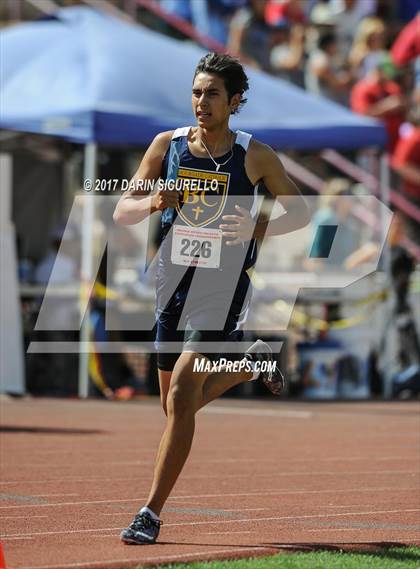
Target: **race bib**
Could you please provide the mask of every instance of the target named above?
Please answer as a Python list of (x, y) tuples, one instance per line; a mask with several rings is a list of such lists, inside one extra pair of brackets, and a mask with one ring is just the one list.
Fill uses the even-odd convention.
[(197, 266), (203, 268), (219, 268), (222, 242), (222, 230), (203, 228), (195, 228), (187, 226), (173, 225), (173, 231), (171, 255), (172, 264)]

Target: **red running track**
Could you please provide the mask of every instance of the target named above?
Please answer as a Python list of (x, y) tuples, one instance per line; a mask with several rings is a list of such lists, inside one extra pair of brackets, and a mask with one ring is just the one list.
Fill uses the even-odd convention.
[(164, 524), (158, 544), (151, 546), (125, 546), (118, 539), (119, 532), (143, 503), (149, 489), (155, 452), (165, 421), (156, 399), (126, 403), (39, 399), (1, 400), (2, 423), (1, 532), (8, 567), (15, 569), (119, 569), (164, 562), (245, 557), (324, 547), (346, 549), (420, 543), (419, 466), (420, 415), (418, 403), (344, 403), (308, 404), (220, 400), (198, 414), (196, 436), (189, 460), (163, 513)]

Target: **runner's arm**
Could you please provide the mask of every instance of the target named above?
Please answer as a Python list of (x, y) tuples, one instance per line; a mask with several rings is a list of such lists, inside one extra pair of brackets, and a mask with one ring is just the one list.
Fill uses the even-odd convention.
[(123, 193), (116, 207), (113, 217), (115, 223), (123, 225), (131, 225), (139, 223), (149, 215), (166, 207), (175, 207), (178, 198), (176, 192), (160, 191), (155, 194), (151, 195), (147, 189), (142, 189), (143, 181), (148, 180), (156, 181), (161, 175), (163, 159), (170, 143), (173, 131), (167, 131), (157, 135), (147, 150), (136, 172), (130, 182), (130, 190)]

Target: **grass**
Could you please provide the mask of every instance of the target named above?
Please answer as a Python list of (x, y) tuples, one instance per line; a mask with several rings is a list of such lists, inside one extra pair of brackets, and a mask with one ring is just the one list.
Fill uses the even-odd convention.
[(321, 551), (290, 553), (252, 559), (244, 559), (233, 561), (222, 561), (200, 562), (185, 564), (173, 564), (161, 566), (167, 569), (420, 569), (420, 547), (390, 547), (379, 551), (359, 552)]

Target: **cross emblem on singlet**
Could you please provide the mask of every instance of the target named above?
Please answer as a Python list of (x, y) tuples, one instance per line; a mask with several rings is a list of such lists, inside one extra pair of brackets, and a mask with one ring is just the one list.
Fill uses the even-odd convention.
[(195, 214), (195, 220), (196, 222), (199, 218), (200, 214), (204, 212), (204, 210), (198, 206), (194, 208), (192, 208), (192, 210)]

